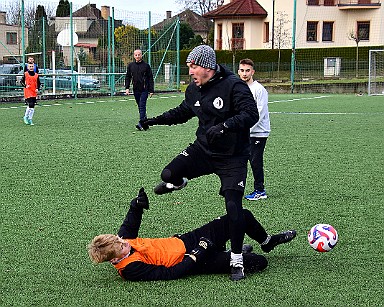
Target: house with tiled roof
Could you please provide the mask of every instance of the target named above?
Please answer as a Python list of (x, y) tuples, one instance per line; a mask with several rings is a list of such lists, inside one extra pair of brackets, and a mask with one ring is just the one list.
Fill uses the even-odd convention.
[[(88, 4), (75, 11), (72, 15), (72, 20), (74, 31), (77, 34), (78, 42), (75, 46), (75, 53), (78, 52), (81, 48), (87, 53), (94, 55), (99, 42), (99, 38), (108, 36), (108, 20), (110, 16), (110, 6), (102, 6), (100, 11), (96, 6), (96, 4)], [(54, 17), (53, 20), (55, 28), (55, 32), (58, 34), (63, 30), (70, 28), (70, 17)], [(115, 28), (122, 26), (122, 20), (115, 20)], [(64, 58), (68, 57), (68, 50), (64, 50)]]
[(178, 17), (181, 23), (182, 22), (186, 23), (190, 25), (195, 35), (200, 35), (205, 41), (213, 25), (212, 21), (203, 17), (200, 15), (188, 9), (172, 17), (172, 11), (166, 11), (166, 18), (162, 21), (154, 25), (153, 24), (153, 29), (158, 30), (162, 29), (168, 25), (172, 24)]
[[(224, 0), (223, 5), (203, 15), (203, 17), (214, 20), (214, 48), (218, 50), (247, 49), (269, 49), (276, 45), (277, 34), (282, 31), (287, 34), (286, 41), (292, 41), (294, 15), (296, 20), (295, 48), (315, 48), (348, 47), (356, 46), (356, 41), (351, 39), (351, 35), (359, 38), (359, 46), (379, 46), (384, 44), (384, 30), (383, 26), (384, 14), (383, 0), (316, 0), (296, 1), (296, 12), (294, 13), (294, 0), (273, 1), (269, 0)], [(283, 48), (290, 48), (290, 43)], [(282, 15), (284, 20), (279, 19)]]
[(261, 30), (264, 24), (264, 21), (268, 15), (267, 11), (257, 2), (254, 0), (234, 0), (221, 6), (214, 10), (203, 15), (203, 17), (212, 19), (214, 22), (214, 47), (216, 50), (249, 49), (253, 49), (257, 48), (259, 42), (263, 40), (262, 34)]

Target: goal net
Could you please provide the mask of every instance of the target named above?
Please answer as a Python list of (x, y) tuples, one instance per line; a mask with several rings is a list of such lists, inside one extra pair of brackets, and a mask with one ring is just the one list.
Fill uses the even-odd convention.
[(369, 50), (369, 70), (368, 91), (368, 95), (384, 95), (384, 50)]

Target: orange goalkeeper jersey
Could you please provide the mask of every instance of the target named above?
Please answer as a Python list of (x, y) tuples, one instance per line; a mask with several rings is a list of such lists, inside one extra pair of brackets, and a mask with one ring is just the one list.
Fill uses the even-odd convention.
[(136, 261), (142, 262), (148, 264), (170, 267), (174, 266), (182, 261), (186, 252), (186, 249), (183, 241), (176, 237), (172, 237), (168, 238), (147, 238), (125, 239), (134, 249), (134, 252), (126, 258), (122, 259), (118, 264), (113, 264), (121, 276), (121, 271), (129, 264)]

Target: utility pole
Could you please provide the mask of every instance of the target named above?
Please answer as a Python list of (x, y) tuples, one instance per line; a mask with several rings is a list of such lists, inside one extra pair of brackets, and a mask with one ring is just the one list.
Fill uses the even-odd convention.
[(291, 66), (291, 93), (293, 93), (294, 89), (294, 85), (295, 67), (295, 42), (296, 24), (296, 0), (294, 0), (293, 22), (292, 31), (292, 47)]

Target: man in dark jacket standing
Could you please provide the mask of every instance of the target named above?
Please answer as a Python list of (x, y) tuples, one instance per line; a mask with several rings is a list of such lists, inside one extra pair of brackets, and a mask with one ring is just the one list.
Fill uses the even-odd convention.
[(189, 68), (189, 73), (193, 80), (186, 89), (185, 98), (179, 106), (166, 112), (159, 116), (142, 121), (141, 125), (145, 129), (153, 125), (172, 125), (184, 123), (194, 117), (198, 117), (199, 123), (196, 133), (197, 139), (185, 149), (164, 168), (161, 174), (162, 181), (154, 190), (156, 194), (165, 194), (182, 188), (187, 184), (186, 180), (209, 174), (217, 174), (221, 181), (220, 195), (224, 196), (228, 216), (231, 247), (231, 280), (239, 280), (244, 278), (243, 256), (241, 252), (245, 233), (242, 200), (247, 174), (247, 162), (250, 150), (249, 137), (249, 129), (259, 120), (258, 111), (251, 92), (246, 84), (222, 66), (216, 64), (216, 56), (214, 50), (206, 45), (200, 45), (193, 49), (188, 56), (186, 61)]
[[(152, 96), (154, 92), (154, 83), (153, 74), (150, 65), (142, 60), (142, 51), (138, 49), (134, 51), (134, 57), (135, 61), (130, 63), (127, 68), (126, 76), (125, 81), (126, 95), (129, 95), (129, 88), (132, 80), (133, 92), (136, 102), (138, 106), (140, 121), (144, 121), (147, 117), (146, 112), (146, 107), (148, 96)], [(139, 122), (135, 127), (139, 130), (144, 130)]]

